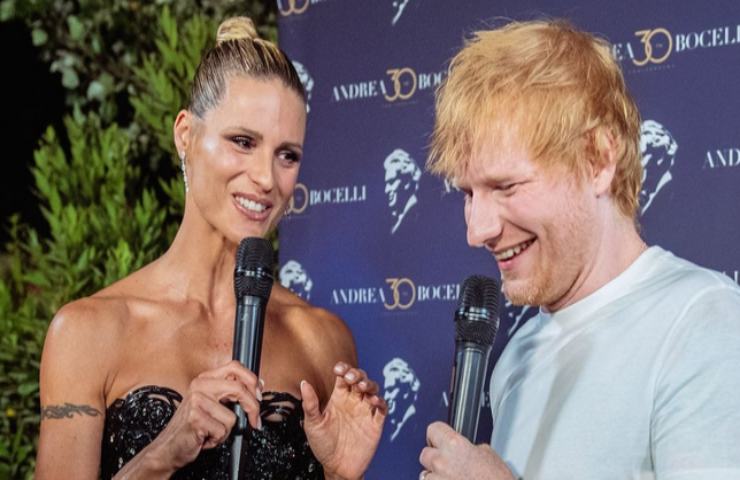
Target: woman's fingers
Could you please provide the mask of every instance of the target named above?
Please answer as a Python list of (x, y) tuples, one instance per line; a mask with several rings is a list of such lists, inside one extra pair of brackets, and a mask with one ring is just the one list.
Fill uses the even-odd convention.
[(300, 388), (302, 400), (302, 407), (304, 411), (305, 418), (307, 422), (315, 422), (320, 420), (321, 418), (320, 404), (319, 399), (312, 385), (303, 379), (300, 384)]
[(236, 417), (234, 413), (211, 397), (197, 391), (191, 398), (191, 408), (189, 421), (191, 426), (202, 443), (202, 448), (212, 448), (221, 443), (226, 441), (236, 421)]
[(239, 361), (233, 360), (221, 367), (203, 373), (197, 378), (212, 378), (236, 380), (243, 384), (257, 397), (261, 396), (262, 383), (254, 373), (245, 367)]
[(366, 378), (358, 382), (357, 387), (364, 393), (368, 395), (375, 395), (379, 392), (379, 387), (377, 383), (369, 378)]
[(353, 386), (364, 380), (366, 380), (367, 376), (365, 371), (361, 369), (357, 368), (350, 368), (346, 370), (343, 376), (344, 379), (347, 384)]
[[(260, 403), (256, 396), (241, 383), (237, 381), (214, 378), (200, 378), (196, 386), (197, 390), (208, 395), (216, 402), (223, 405), (224, 403), (235, 402), (239, 404), (247, 415), (250, 425), (254, 428), (259, 430), (262, 427), (260, 415)], [(223, 407), (228, 411), (228, 407)]]
[(344, 362), (338, 362), (334, 367), (333, 371), (336, 376), (335, 390), (345, 389), (355, 398), (361, 401), (368, 406), (377, 422), (381, 425), (387, 414), (387, 405), (384, 399), (378, 396), (379, 389), (379, 385), (368, 377), (366, 372), (362, 369), (353, 367)]
[(384, 418), (387, 414), (387, 404), (385, 400), (381, 397), (375, 395), (370, 397), (369, 401), (371, 406), (375, 411), (375, 412), (381, 414)]
[(343, 375), (351, 368), (350, 365), (345, 362), (340, 361), (335, 364), (335, 365), (333, 370), (336, 375), (341, 376)]

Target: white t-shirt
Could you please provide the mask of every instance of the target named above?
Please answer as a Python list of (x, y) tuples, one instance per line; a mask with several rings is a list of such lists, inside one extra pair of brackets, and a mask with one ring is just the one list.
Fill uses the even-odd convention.
[(514, 335), (496, 365), (490, 385), (494, 426), (491, 445), (512, 468), (514, 474), (528, 480), (606, 480), (610, 479), (709, 480), (740, 479), (740, 288), (726, 276), (697, 266), (658, 247), (649, 248), (621, 275), (584, 299), (554, 314), (540, 312)]

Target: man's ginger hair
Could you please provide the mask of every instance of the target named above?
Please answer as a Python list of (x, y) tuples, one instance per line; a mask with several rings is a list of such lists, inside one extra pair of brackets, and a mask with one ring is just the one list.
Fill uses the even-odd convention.
[(610, 191), (621, 213), (633, 219), (637, 211), (642, 172), (639, 145), (640, 117), (635, 103), (628, 91), (620, 68), (612, 55), (609, 43), (562, 21), (511, 22), (499, 29), (477, 32), (451, 61), (447, 78), (437, 91), (435, 124), (428, 167), (433, 172), (454, 180), (462, 175), (471, 159), (482, 145), (498, 141), (507, 127), (515, 128), (516, 137), (536, 162), (546, 167), (561, 166), (582, 179), (607, 160), (607, 147), (611, 145), (616, 154), (616, 171)]

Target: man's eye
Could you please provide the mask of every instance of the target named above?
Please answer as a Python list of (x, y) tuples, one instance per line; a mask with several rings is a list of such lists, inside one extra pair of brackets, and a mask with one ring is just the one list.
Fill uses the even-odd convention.
[(517, 183), (510, 183), (508, 184), (504, 184), (497, 186), (497, 190), (503, 191), (505, 192), (509, 192), (513, 191), (514, 187), (516, 187)]
[(255, 144), (254, 140), (250, 137), (246, 136), (234, 136), (236, 137), (232, 137), (232, 141), (241, 147), (245, 149), (249, 149), (254, 148)]

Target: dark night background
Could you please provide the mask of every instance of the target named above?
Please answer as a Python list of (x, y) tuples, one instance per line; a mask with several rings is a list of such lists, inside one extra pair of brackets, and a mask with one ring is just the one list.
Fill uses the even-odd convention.
[(3, 109), (0, 118), (4, 152), (2, 164), (3, 171), (0, 175), (0, 216), (2, 223), (0, 230), (0, 241), (4, 243), (8, 240), (9, 217), (14, 213), (20, 213), (24, 219), (42, 232), (47, 231), (32, 189), (32, 177), (30, 169), (33, 164), (33, 152), (47, 127), (52, 124), (59, 133), (64, 109), (64, 91), (58, 74), (49, 73), (49, 66), (40, 60), (38, 50), (32, 45), (30, 31), (21, 21), (0, 22), (0, 44), (4, 46), (3, 73), (0, 77), (0, 87)]

